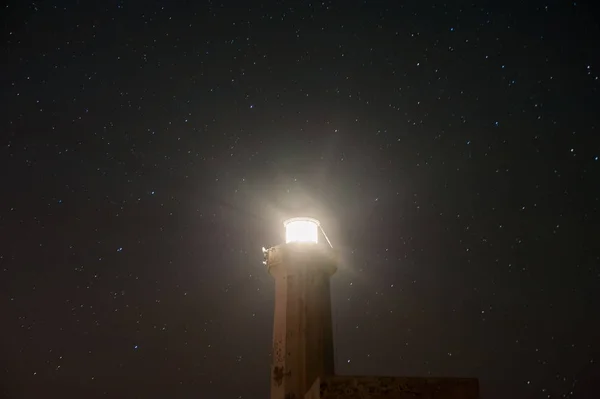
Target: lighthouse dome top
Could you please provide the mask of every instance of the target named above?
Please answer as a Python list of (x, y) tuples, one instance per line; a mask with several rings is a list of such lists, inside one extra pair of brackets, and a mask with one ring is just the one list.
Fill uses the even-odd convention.
[(286, 230), (286, 243), (298, 242), (313, 243), (318, 243), (318, 233), (320, 222), (316, 219), (308, 217), (296, 217), (287, 220), (283, 223)]

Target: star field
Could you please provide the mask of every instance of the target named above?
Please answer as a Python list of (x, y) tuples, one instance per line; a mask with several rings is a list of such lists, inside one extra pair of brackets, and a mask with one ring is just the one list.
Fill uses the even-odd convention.
[(284, 242), (283, 218), (306, 215), (317, 217), (342, 256), (340, 270), (331, 278), (336, 367), (338, 374), (478, 377), (483, 398), (597, 398), (600, 378), (600, 249), (599, 243), (600, 153), (598, 122), (600, 75), (599, 27), (586, 3), (567, 1), (445, 2), (343, 1), (237, 1), (151, 2), (8, 2), (3, 11), (0, 132), (0, 398), (125, 398), (267, 398), (275, 287), (262, 262), (261, 248)]

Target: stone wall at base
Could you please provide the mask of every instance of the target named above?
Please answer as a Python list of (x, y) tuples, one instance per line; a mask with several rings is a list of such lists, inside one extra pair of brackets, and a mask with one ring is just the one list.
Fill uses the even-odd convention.
[[(367, 376), (331, 376), (320, 381), (319, 399), (441, 399), (479, 399), (479, 385), (477, 379), (469, 378), (434, 378), (412, 377), (389, 377)], [(316, 396), (314, 392), (309, 392), (311, 399)]]

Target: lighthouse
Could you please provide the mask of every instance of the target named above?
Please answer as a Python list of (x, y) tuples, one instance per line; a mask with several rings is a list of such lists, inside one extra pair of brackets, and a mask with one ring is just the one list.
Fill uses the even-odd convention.
[[(284, 221), (285, 233), (285, 243), (263, 251), (268, 272), (275, 278), (275, 302), (271, 375), (271, 399), (302, 399), (317, 378), (334, 375), (334, 358), (330, 282), (331, 276), (336, 272), (338, 264), (338, 253), (332, 248), (317, 219), (306, 217), (298, 217)], [(320, 237), (325, 238), (326, 242), (321, 242)]]

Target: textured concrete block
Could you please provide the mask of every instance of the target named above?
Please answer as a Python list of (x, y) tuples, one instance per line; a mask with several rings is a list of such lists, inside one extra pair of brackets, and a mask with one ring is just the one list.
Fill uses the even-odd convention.
[(437, 378), (403, 377), (352, 376), (334, 376), (321, 380), (319, 399), (412, 399), (418, 398), (427, 399), (479, 399), (479, 388), (477, 379), (463, 378)]

